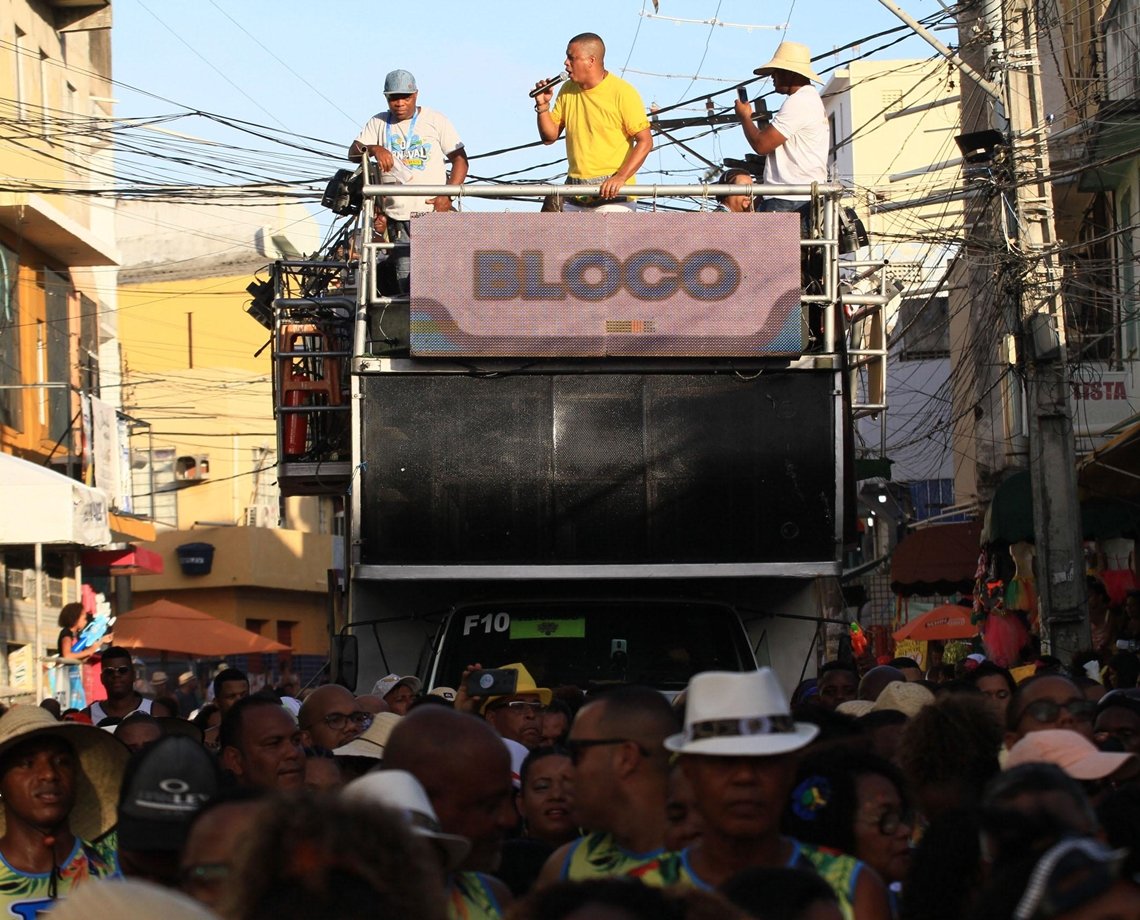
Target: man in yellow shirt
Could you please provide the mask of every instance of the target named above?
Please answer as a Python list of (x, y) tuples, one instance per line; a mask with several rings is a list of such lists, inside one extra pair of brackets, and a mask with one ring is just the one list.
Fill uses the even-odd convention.
[(649, 123), (641, 97), (633, 86), (605, 69), (604, 62), (605, 45), (596, 33), (582, 33), (569, 40), (564, 65), (570, 78), (552, 107), (553, 87), (534, 96), (539, 135), (545, 144), (553, 144), (565, 130), (569, 184), (601, 185), (601, 196), (567, 200), (565, 211), (587, 207), (593, 210), (634, 210), (635, 202), (617, 198), (617, 192), (623, 186), (631, 183), (653, 146)]

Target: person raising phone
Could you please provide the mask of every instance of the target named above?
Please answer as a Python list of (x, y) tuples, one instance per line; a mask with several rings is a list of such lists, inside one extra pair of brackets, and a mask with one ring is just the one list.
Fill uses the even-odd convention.
[[(494, 672), (482, 669), (480, 665), (472, 665), (464, 673), (455, 701), (455, 709), (481, 715), (502, 737), (520, 743), (530, 751), (540, 744), (542, 732), (542, 711), (551, 703), (552, 691), (548, 688), (538, 687), (529, 671), (521, 662), (504, 665)], [(514, 672), (517, 676), (513, 692), (508, 694), (484, 695), (480, 694), (480, 676), (500, 677), (502, 672)], [(502, 686), (497, 679), (485, 682), (492, 691)]]

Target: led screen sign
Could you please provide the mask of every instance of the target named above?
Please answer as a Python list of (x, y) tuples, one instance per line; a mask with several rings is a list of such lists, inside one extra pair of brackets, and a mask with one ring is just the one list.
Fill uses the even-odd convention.
[(746, 356), (792, 354), (802, 351), (799, 222), (797, 214), (662, 213), (602, 214), (520, 214), (432, 213), (415, 219), (412, 248), (411, 351), (414, 356), (526, 357), (681, 356)]

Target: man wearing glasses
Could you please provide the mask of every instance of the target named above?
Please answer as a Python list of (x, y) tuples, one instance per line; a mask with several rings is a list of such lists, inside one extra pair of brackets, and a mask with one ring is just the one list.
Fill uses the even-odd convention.
[(102, 653), (100, 679), (107, 693), (107, 699), (100, 701), (92, 702), (88, 709), (92, 724), (97, 726), (102, 721), (107, 718), (121, 719), (136, 711), (151, 713), (151, 702), (134, 690), (135, 668), (129, 651), (123, 647), (111, 646)]
[(1042, 730), (1063, 729), (1076, 731), (1092, 742), (1097, 708), (1068, 677), (1057, 674), (1047, 674), (1030, 678), (1018, 686), (1010, 701), (1007, 716), (1006, 748), (1010, 748), (1028, 733)]
[(305, 701), (301, 707), (298, 718), (302, 734), (302, 741), (306, 747), (318, 747), (332, 750), (345, 744), (357, 737), (371, 724), (371, 714), (360, 710), (352, 693), (341, 685), (329, 684), (315, 690)]
[[(542, 713), (553, 697), (550, 688), (537, 686), (533, 677), (522, 663), (503, 665), (502, 670), (513, 670), (518, 672), (516, 691), (513, 695), (487, 697), (480, 708), (482, 716), (503, 738), (520, 743), (530, 751), (539, 746), (542, 735)], [(465, 686), (466, 675), (460, 685)], [(467, 674), (474, 673), (473, 669), (468, 669)], [(456, 706), (461, 709), (470, 704)], [(464, 702), (468, 697), (464, 693)]]

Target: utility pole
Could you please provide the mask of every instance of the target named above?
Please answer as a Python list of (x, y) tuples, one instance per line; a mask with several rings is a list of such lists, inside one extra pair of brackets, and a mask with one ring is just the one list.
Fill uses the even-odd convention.
[(1035, 528), (1037, 585), (1043, 617), (1042, 625), (1052, 653), (1068, 661), (1074, 652), (1091, 647), (1076, 470), (1075, 443), (1067, 374), (1065, 313), (1061, 292), (1038, 49), (1035, 4), (1032, 0), (1004, 0), (1002, 29), (1005, 39), (1006, 104), (1011, 155), (1009, 177), (1015, 186), (1006, 193), (1012, 197), (1017, 224), (1010, 238), (1021, 264), (1020, 294), (1019, 362), (1025, 376), (1029, 461)]
[[(1007, 359), (1000, 349), (978, 347), (991, 333), (998, 342), (1012, 332), (1022, 384), (1036, 546), (1036, 585), (1042, 613), (1042, 636), (1052, 653), (1068, 661), (1074, 652), (1091, 647), (1076, 476), (1075, 441), (1068, 391), (1065, 324), (1053, 221), (1054, 217), (1033, 0), (985, 0), (965, 5), (959, 16), (962, 55), (975, 61), (971, 68), (889, 0), (879, 0), (961, 70), (963, 134), (993, 128), (1002, 138), (987, 174), (997, 196), (984, 208), (974, 207), (966, 244), (969, 320), (978, 373), (975, 411), (992, 432), (996, 416), (1004, 415), (1011, 442), (1002, 449), (975, 442), (979, 468), (995, 477), (1018, 451), (1019, 417), (1001, 397), (997, 369)], [(958, 374), (973, 370), (959, 364)], [(1002, 262), (996, 272), (991, 261)]]

